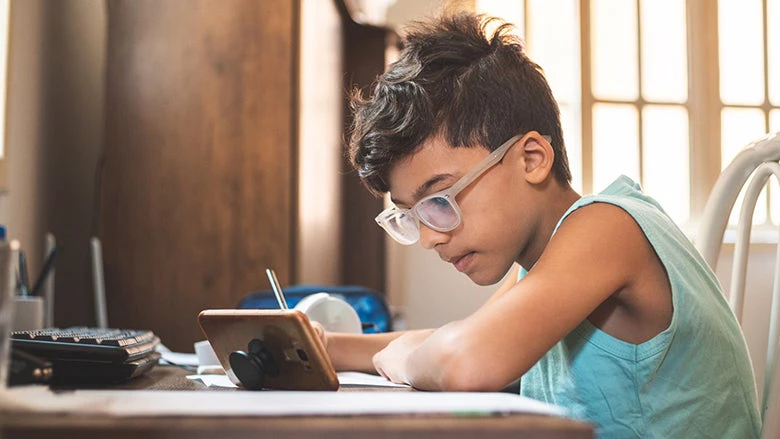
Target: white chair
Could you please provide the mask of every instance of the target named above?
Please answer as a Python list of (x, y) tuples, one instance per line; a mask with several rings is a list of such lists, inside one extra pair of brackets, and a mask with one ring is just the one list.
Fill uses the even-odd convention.
[[(730, 305), (741, 325), (743, 309), (748, 255), (753, 214), (758, 196), (770, 177), (774, 175), (780, 182), (780, 131), (760, 139), (746, 146), (720, 175), (707, 201), (695, 245), (714, 272), (716, 267), (724, 235), (731, 211), (741, 190), (747, 184), (738, 222), (730, 288), (729, 289)], [(780, 364), (777, 357), (778, 343), (778, 323), (780, 323), (780, 245), (778, 245), (777, 257), (775, 265), (771, 304), (765, 374), (762, 389), (761, 413), (764, 424), (762, 430), (762, 438), (780, 438)]]

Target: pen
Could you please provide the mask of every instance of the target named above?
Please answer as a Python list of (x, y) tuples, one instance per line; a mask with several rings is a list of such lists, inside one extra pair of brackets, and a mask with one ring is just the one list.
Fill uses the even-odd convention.
[(53, 268), (57, 253), (57, 247), (53, 247), (47, 256), (40, 274), (37, 279), (31, 291), (31, 295), (37, 295), (44, 282)]
[(266, 269), (266, 273), (267, 275), (275, 295), (281, 309), (287, 310), (288, 308), (287, 304), (285, 299), (280, 285), (274, 271), (270, 269)]

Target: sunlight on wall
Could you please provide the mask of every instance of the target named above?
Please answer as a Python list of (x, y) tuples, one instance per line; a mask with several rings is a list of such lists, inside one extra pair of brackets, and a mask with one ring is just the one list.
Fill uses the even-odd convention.
[(300, 92), (299, 155), (298, 188), (299, 194), (298, 209), (299, 221), (297, 243), (297, 275), (299, 283), (332, 284), (337, 283), (340, 270), (339, 245), (341, 236), (339, 232), (341, 193), (341, 174), (336, 172), (322, 172), (323, 169), (340, 169), (342, 157), (341, 142), (342, 112), (341, 41), (340, 18), (333, 2), (328, 0), (308, 0), (302, 3), (301, 12)]

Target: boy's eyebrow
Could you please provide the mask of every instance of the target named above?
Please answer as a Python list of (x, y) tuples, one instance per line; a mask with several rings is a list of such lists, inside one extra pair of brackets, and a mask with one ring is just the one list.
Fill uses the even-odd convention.
[[(439, 174), (435, 175), (430, 178), (416, 189), (413, 195), (413, 200), (418, 200), (433, 186), (439, 182), (450, 177), (454, 175), (447, 173), (443, 174)], [(395, 198), (391, 197), (391, 201), (396, 205), (411, 205)]]

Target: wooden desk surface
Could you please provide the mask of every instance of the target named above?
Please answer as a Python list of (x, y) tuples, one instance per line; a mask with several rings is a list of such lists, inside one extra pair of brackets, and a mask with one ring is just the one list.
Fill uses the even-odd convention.
[[(593, 438), (593, 430), (590, 425), (570, 420), (538, 415), (521, 415), (469, 417), (419, 415), (415, 416), (267, 417), (216, 417), (212, 418), (176, 417), (99, 418), (74, 415), (43, 417), (39, 415), (0, 414), (0, 438), (119, 438), (184, 438), (188, 439), (203, 438), (231, 439), (236, 438), (345, 438), (349, 439), (414, 438), (518, 438), (522, 437), (545, 438)], [(226, 391), (231, 389), (214, 390), (186, 379), (187, 371), (174, 367), (158, 366), (147, 375), (112, 388), (120, 389)], [(369, 391), (373, 389), (360, 389), (348, 388), (340, 391)]]

